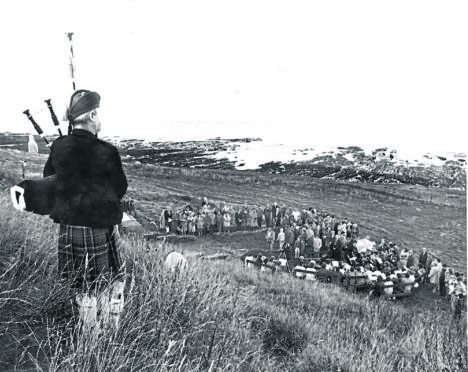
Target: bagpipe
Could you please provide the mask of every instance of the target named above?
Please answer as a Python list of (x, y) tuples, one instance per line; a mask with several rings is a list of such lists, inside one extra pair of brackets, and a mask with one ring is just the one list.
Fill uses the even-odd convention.
[[(34, 179), (24, 180), (11, 188), (10, 191), (12, 203), (16, 210), (27, 211), (42, 215), (49, 215), (51, 212), (54, 204), (55, 194), (56, 176), (52, 175), (41, 179)], [(45, 142), (50, 149), (51, 143), (45, 135), (42, 129), (33, 117), (29, 110), (25, 110), (24, 113), (32, 124), (37, 133)], [(63, 136), (59, 126), (60, 124), (52, 106), (51, 100), (47, 99), (45, 102), (49, 110), (53, 124), (56, 126), (60, 137)]]
[[(52, 210), (55, 197), (55, 192), (56, 176), (54, 175), (42, 179), (24, 180), (18, 184), (11, 188), (11, 197), (14, 207), (19, 210), (24, 210), (43, 215), (48, 215)], [(65, 35), (68, 41), (69, 57), (68, 63), (70, 78), (71, 78), (73, 91), (76, 91), (75, 76), (75, 64), (73, 42), (73, 33), (66, 33)], [(50, 148), (51, 143), (45, 135), (42, 129), (33, 117), (29, 110), (25, 110), (24, 113), (32, 124), (37, 133), (45, 142), (47, 147)], [(52, 106), (51, 99), (46, 99), (45, 102), (49, 111), (53, 123), (57, 128), (60, 137), (63, 136), (60, 128), (60, 124)], [(71, 131), (71, 127), (69, 124), (68, 135)]]

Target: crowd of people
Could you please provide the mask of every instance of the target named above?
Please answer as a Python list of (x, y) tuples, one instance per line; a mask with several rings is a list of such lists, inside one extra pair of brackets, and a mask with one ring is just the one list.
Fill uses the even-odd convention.
[(254, 207), (250, 207), (246, 205), (240, 207), (222, 203), (218, 207), (208, 203), (207, 198), (204, 198), (199, 209), (195, 209), (189, 204), (177, 211), (172, 211), (171, 207), (169, 206), (163, 210), (159, 219), (159, 227), (168, 233), (187, 234), (195, 234), (200, 236), (211, 233), (231, 233), (231, 231), (250, 230), (261, 228), (262, 226), (273, 227), (281, 226), (294, 215), (294, 218), (300, 214), (296, 209), (281, 207), (276, 203), (271, 206), (263, 207), (259, 205)]
[[(466, 282), (463, 273), (450, 268), (424, 248), (417, 254), (411, 250), (384, 239), (378, 244), (371, 241), (368, 236), (361, 238), (358, 224), (345, 218), (340, 218), (330, 214), (319, 212), (313, 208), (301, 210), (276, 203), (263, 206), (232, 206), (227, 204), (213, 205), (205, 197), (198, 209), (188, 205), (173, 213), (169, 206), (161, 212), (159, 228), (168, 233), (203, 235), (213, 233), (222, 233), (229, 234), (233, 231), (262, 229), (266, 228), (265, 239), (266, 243), (265, 248), (272, 253), (277, 252), (284, 256), (284, 261), (293, 263), (304, 272), (309, 271), (311, 279), (320, 270), (340, 273), (346, 280), (372, 287), (376, 293), (391, 295), (400, 292), (409, 292), (422, 285), (430, 287), (432, 291), (451, 300), (452, 311), (460, 316), (466, 296)], [(263, 265), (277, 266), (280, 262), (277, 258), (260, 255), (256, 259)]]

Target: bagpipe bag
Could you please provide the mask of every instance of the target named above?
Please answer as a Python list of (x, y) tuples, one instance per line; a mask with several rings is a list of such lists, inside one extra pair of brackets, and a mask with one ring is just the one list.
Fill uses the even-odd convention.
[(19, 183), (11, 189), (11, 196), (14, 207), (17, 209), (25, 210), (40, 215), (50, 215), (54, 205), (56, 184), (56, 174), (42, 179), (35, 179), (25, 180)]

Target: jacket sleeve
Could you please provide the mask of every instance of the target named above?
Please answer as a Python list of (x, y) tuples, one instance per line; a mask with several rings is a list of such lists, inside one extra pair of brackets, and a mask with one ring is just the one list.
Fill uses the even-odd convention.
[(127, 190), (128, 185), (126, 177), (123, 171), (120, 156), (116, 148), (112, 153), (109, 166), (110, 166), (110, 181), (113, 188), (118, 198), (121, 199), (125, 194)]
[(44, 167), (43, 174), (43, 176), (44, 178), (55, 174), (56, 172), (53, 166), (52, 161), (52, 157), (53, 151), (51, 147), (51, 151), (50, 153), (47, 161)]

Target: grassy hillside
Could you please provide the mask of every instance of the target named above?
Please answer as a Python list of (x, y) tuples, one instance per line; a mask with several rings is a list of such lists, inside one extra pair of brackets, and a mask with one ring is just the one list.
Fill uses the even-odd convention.
[[(466, 192), (424, 187), (412, 188), (402, 185), (370, 185), (339, 183), (337, 188), (332, 182), (315, 181), (309, 184), (282, 184), (245, 182), (242, 172), (233, 172), (226, 178), (195, 177), (197, 170), (180, 173), (162, 174), (157, 167), (148, 166), (137, 168), (133, 166), (126, 169), (131, 184), (128, 193), (135, 200), (139, 219), (145, 224), (150, 218), (157, 219), (162, 209), (168, 204), (177, 209), (187, 204), (199, 206), (204, 195), (215, 204), (222, 202), (234, 205), (253, 205), (277, 202), (289, 206), (301, 208), (313, 207), (341, 217), (346, 217), (359, 224), (361, 236), (369, 235), (373, 240), (378, 241), (383, 238), (418, 252), (424, 247), (441, 258), (445, 262), (466, 273)], [(448, 201), (438, 202), (443, 199)]]
[[(6, 195), (1, 194), (0, 203), (6, 207), (0, 213), (0, 345), (0, 370), (88, 371), (358, 371), (461, 371), (467, 368), (464, 321), (454, 323), (448, 313), (421, 308), (416, 312), (408, 306), (369, 299), (347, 293), (341, 288), (296, 280), (287, 275), (270, 275), (244, 269), (239, 261), (207, 263), (194, 257), (189, 259), (189, 270), (178, 278), (165, 271), (161, 262), (163, 255), (174, 247), (147, 243), (138, 238), (125, 238), (122, 248), (128, 271), (125, 309), (119, 331), (103, 337), (76, 333), (68, 323), (70, 309), (67, 284), (56, 280), (56, 227), (46, 218), (24, 213), (18, 213), (11, 208)], [(211, 244), (208, 239), (205, 243), (209, 249)]]
[[(128, 276), (126, 291), (127, 300), (121, 326), (117, 333), (98, 338), (85, 334), (76, 334), (67, 322), (70, 316), (68, 284), (56, 280), (56, 228), (48, 218), (12, 210), (5, 190), (0, 197), (0, 262), (0, 370), (89, 371), (200, 371), (204, 370), (243, 371), (466, 371), (466, 320), (453, 322), (446, 303), (422, 288), (413, 299), (395, 304), (350, 294), (337, 287), (297, 280), (286, 275), (271, 276), (244, 269), (239, 260), (208, 263), (189, 251), (224, 251), (236, 256), (264, 246), (263, 233), (236, 233), (229, 236), (211, 236), (176, 246), (147, 242), (137, 237), (124, 239), (123, 252), (127, 264)], [(130, 186), (128, 194), (136, 201), (138, 219), (149, 229), (148, 220), (159, 216), (161, 209), (167, 205), (178, 208), (188, 203), (196, 205), (204, 195), (214, 203), (250, 204), (279, 202), (298, 207), (314, 207), (355, 221), (360, 225), (361, 233), (375, 239), (385, 238), (417, 250), (424, 245), (459, 270), (466, 271), (466, 201), (464, 193), (431, 188), (413, 189), (392, 185), (353, 185), (318, 182), (310, 184), (247, 182), (243, 172), (212, 178), (203, 173), (175, 172), (164, 173), (151, 166), (125, 166)], [(45, 156), (1, 150), (0, 171), (5, 187), (21, 178), (20, 160), (28, 160), (27, 177), (40, 176)], [(164, 254), (171, 249), (183, 250), (191, 257), (189, 271), (177, 279), (163, 269), (161, 261)]]
[[(281, 177), (270, 175), (255, 176), (248, 172), (236, 171), (214, 171), (199, 169), (160, 168), (156, 166), (146, 165), (125, 164), (124, 168), (129, 180), (129, 188), (127, 194), (134, 199), (138, 215), (138, 220), (150, 229), (149, 221), (158, 219), (163, 208), (169, 205), (174, 209), (178, 209), (187, 204), (199, 206), (203, 197), (207, 196), (211, 202), (217, 203), (222, 202), (234, 205), (253, 205), (277, 202), (289, 206), (301, 208), (313, 207), (341, 217), (346, 217), (359, 224), (361, 235), (369, 235), (373, 240), (378, 241), (383, 238), (418, 252), (424, 247), (458, 270), (466, 272), (467, 249), (466, 244), (466, 191), (418, 186), (353, 183), (315, 180), (305, 177)], [(0, 150), (0, 175), (13, 182), (21, 180), (21, 161), (27, 160), (26, 178), (41, 177), (42, 169), (47, 155), (31, 155), (23, 152), (8, 150)], [(245, 244), (256, 244), (251, 241)]]
[[(368, 235), (376, 242), (383, 238), (418, 252), (424, 247), (458, 270), (466, 273), (467, 248), (466, 243), (466, 192), (457, 190), (403, 185), (388, 185), (315, 180), (305, 177), (282, 177), (270, 175), (256, 175), (248, 172), (236, 171), (215, 171), (199, 169), (164, 168), (148, 165), (123, 164), (129, 181), (129, 188), (127, 194), (135, 200), (138, 220), (148, 229), (153, 229), (149, 224), (150, 219), (158, 220), (162, 209), (168, 205), (176, 210), (188, 203), (199, 207), (202, 197), (207, 196), (212, 203), (224, 202), (233, 205), (253, 205), (277, 202), (289, 206), (301, 208), (313, 207), (341, 217), (346, 217), (359, 224), (361, 235)], [(21, 161), (26, 160), (26, 178), (41, 177), (43, 166), (46, 160), (46, 155), (33, 155), (17, 151), (0, 149), (0, 176), (8, 180), (10, 184), (21, 180)], [(243, 244), (255, 248), (256, 241), (246, 240)]]

